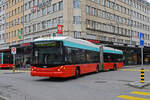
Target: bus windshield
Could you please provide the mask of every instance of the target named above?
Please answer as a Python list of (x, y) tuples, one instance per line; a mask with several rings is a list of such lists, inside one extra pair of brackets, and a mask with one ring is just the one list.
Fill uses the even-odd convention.
[(46, 68), (50, 67), (54, 67), (59, 65), (63, 65), (64, 63), (64, 58), (63, 53), (62, 42), (58, 41), (48, 41), (44, 42), (38, 42), (34, 43), (33, 56), (33, 64), (31, 65), (39, 67), (45, 67), (46, 65)]

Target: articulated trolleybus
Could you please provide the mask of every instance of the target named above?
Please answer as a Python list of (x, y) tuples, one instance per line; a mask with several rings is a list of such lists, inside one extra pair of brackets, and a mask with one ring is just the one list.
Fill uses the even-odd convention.
[(88, 41), (79, 39), (75, 39), (70, 37), (54, 37), (50, 38), (40, 38), (34, 41), (33, 44), (33, 55), (31, 67), (31, 76), (51, 77), (63, 77), (63, 78), (75, 76), (76, 78), (82, 74), (84, 74), (92, 72), (98, 72), (102, 70), (116, 70), (119, 68), (123, 67), (123, 59), (122, 61), (123, 56), (123, 52), (119, 50), (114, 49), (107, 47), (96, 45)]

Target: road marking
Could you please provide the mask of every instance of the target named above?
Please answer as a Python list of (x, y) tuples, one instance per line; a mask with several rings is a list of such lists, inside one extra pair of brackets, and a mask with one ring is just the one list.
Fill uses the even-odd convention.
[[(139, 71), (140, 73), (141, 69), (120, 69), (120, 71)], [(150, 69), (144, 69), (144, 72), (150, 72)]]
[(150, 100), (150, 99), (146, 98), (135, 97), (126, 95), (121, 95), (117, 97), (120, 98), (130, 100)]
[(134, 91), (129, 93), (134, 94), (143, 95), (150, 96), (150, 92), (144, 92)]

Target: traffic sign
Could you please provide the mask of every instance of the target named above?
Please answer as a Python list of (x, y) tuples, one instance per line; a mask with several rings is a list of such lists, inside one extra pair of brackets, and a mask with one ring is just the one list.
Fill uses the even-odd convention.
[(37, 6), (34, 5), (31, 10), (32, 13), (35, 13), (37, 10)]
[(57, 32), (58, 34), (62, 34), (62, 29), (63, 25), (57, 25)]
[(140, 33), (140, 46), (144, 46), (144, 33)]
[(16, 52), (16, 47), (12, 47), (11, 50), (11, 54), (14, 54), (15, 56)]

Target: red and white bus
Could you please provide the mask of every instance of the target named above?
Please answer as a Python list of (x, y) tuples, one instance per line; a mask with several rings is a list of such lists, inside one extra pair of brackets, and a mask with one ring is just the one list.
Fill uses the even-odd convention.
[(11, 52), (1, 52), (0, 55), (0, 68), (13, 68), (13, 58), (11, 54), (9, 53)]
[(69, 37), (54, 37), (50, 38), (40, 38), (34, 41), (33, 44), (33, 55), (31, 67), (31, 76), (51, 77), (63, 77), (63, 78), (75, 76), (76, 77), (81, 76), (79, 75), (84, 74), (92, 72), (98, 72), (102, 70), (106, 70), (110, 69), (115, 70), (119, 68), (123, 67), (123, 53), (122, 51), (111, 48), (98, 45), (96, 45), (88, 41), (80, 39), (76, 39)]

